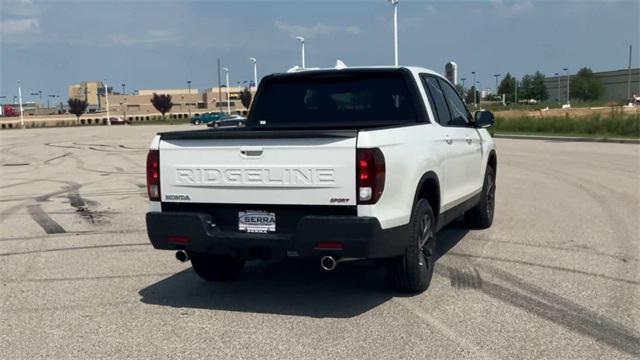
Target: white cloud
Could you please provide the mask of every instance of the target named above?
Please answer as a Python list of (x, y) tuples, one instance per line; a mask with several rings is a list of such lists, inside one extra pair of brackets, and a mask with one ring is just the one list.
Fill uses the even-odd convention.
[(39, 19), (35, 18), (28, 18), (26, 19), (18, 19), (0, 20), (0, 33), (7, 35), (18, 35), (28, 33), (33, 33), (38, 32), (40, 28), (40, 24)]
[(323, 35), (328, 35), (338, 33), (358, 34), (362, 32), (360, 28), (356, 26), (334, 26), (318, 23), (312, 26), (296, 25), (288, 24), (277, 20), (274, 25), (280, 30), (289, 34), (292, 38), (298, 36), (302, 36), (306, 38), (311, 38)]
[(493, 6), (501, 15), (506, 16), (511, 16), (516, 15), (527, 12), (532, 9), (533, 9), (533, 5), (532, 1), (526, 0), (513, 1), (495, 0), (490, 1)]

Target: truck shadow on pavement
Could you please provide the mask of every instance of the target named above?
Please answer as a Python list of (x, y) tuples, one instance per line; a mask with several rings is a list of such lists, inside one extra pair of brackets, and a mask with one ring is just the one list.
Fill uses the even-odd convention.
[[(318, 318), (348, 318), (360, 315), (386, 302), (395, 296), (407, 296), (391, 289), (384, 267), (368, 261), (340, 264), (333, 272), (322, 272), (318, 261), (297, 261), (288, 260), (279, 262), (248, 262), (239, 280), (227, 283), (210, 283), (200, 279), (190, 268), (151, 285), (139, 291), (142, 303), (183, 308), (192, 308), (302, 316)], [(453, 225), (439, 233), (437, 256), (439, 258), (452, 248), (467, 234), (468, 230)]]

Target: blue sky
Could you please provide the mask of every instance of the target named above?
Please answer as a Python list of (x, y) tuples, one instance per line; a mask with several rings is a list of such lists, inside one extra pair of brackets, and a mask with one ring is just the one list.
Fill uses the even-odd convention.
[[(216, 60), (219, 56), (223, 64), (231, 69), (231, 83), (252, 78), (252, 68), (247, 57), (258, 57), (260, 75), (283, 71), (299, 63), (299, 46), (294, 37), (298, 35), (306, 36), (307, 66), (332, 66), (339, 57), (348, 65), (386, 65), (392, 62), (391, 6), (384, 0), (358, 1), (262, 1), (92, 0), (76, 1), (0, 0), (0, 93), (9, 99), (17, 93), (16, 82), (21, 79), (25, 94), (42, 90), (46, 94), (58, 94), (66, 98), (67, 85), (81, 81), (107, 79), (110, 85), (127, 84), (127, 91), (135, 89), (186, 87), (186, 81), (191, 79), (193, 88), (203, 89), (217, 85)], [(566, 66), (573, 70), (586, 65), (596, 71), (627, 68), (628, 44), (634, 44), (633, 65), (638, 66), (640, 23), (640, 6), (638, 1), (420, 1), (400, 0), (400, 64), (424, 66), (442, 72), (445, 62), (452, 60), (458, 63), (460, 77), (471, 77), (470, 71), (477, 71), (483, 87), (495, 85), (493, 74), (504, 74), (508, 71), (518, 76), (538, 70), (550, 75)]]

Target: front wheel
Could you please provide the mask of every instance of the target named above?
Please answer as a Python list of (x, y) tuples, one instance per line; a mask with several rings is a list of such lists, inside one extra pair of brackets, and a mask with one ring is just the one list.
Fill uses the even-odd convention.
[(410, 225), (411, 229), (411, 237), (407, 248), (404, 255), (391, 260), (387, 269), (393, 284), (398, 290), (410, 293), (420, 293), (424, 291), (429, 287), (433, 274), (435, 262), (435, 252), (436, 234), (435, 227), (436, 223), (432, 208), (426, 199), (420, 199), (416, 203), (412, 212)]
[(197, 275), (208, 281), (230, 281), (238, 278), (244, 266), (244, 261), (235, 257), (220, 255), (212, 255), (196, 253), (191, 254), (191, 260), (192, 266)]
[(486, 170), (484, 182), (480, 200), (476, 206), (465, 213), (465, 221), (470, 227), (478, 229), (484, 229), (488, 228), (492, 225), (495, 209), (495, 171), (492, 167), (488, 166)]
[(199, 125), (201, 124), (201, 120), (199, 119), (195, 119), (193, 122), (194, 125)]

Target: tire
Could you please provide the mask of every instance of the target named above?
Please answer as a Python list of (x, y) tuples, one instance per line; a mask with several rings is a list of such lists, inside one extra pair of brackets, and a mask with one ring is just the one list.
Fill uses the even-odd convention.
[(480, 201), (475, 207), (465, 213), (465, 221), (469, 227), (477, 229), (484, 229), (488, 228), (492, 225), (495, 209), (495, 171), (492, 167), (488, 166), (486, 170), (484, 182)]
[(199, 125), (201, 124), (201, 120), (199, 119), (195, 119), (193, 122), (194, 125)]
[(230, 281), (238, 278), (244, 266), (244, 261), (234, 257), (219, 255), (211, 255), (196, 253), (190, 254), (192, 266), (197, 275), (208, 281)]
[(410, 224), (411, 230), (409, 245), (403, 256), (391, 259), (387, 270), (394, 287), (401, 291), (409, 293), (420, 293), (426, 290), (430, 285), (433, 274), (435, 262), (435, 252), (436, 234), (435, 229), (436, 223), (432, 208), (426, 199), (419, 199), (413, 207)]

